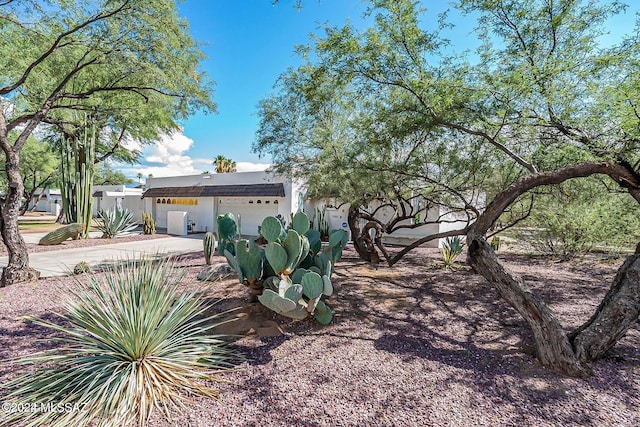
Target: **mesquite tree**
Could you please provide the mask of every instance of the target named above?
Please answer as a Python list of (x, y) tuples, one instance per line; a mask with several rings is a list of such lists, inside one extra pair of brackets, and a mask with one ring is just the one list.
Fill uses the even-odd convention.
[[(632, 255), (620, 268), (611, 288), (591, 319), (571, 333), (565, 331), (547, 305), (502, 264), (486, 241), (487, 232), (514, 204), (531, 205), (536, 189), (584, 177), (603, 176), (640, 203), (640, 117), (637, 103), (640, 79), (637, 69), (640, 52), (638, 28), (614, 46), (599, 45), (607, 19), (625, 8), (616, 2), (560, 0), (458, 1), (455, 5), (472, 22), (463, 25), (474, 30), (481, 42), (473, 56), (446, 41), (447, 22), (422, 10), (412, 1), (374, 0), (369, 11), (375, 24), (363, 32), (350, 27), (330, 28), (309, 47), (309, 62), (283, 76), (282, 92), (262, 102), (261, 125), (257, 148), (276, 151), (276, 163), (288, 162), (285, 169), (307, 173), (317, 186), (321, 176), (330, 176), (332, 168), (359, 185), (347, 184), (347, 191), (329, 183), (329, 191), (349, 202), (357, 200), (351, 189), (364, 194), (369, 186), (374, 194), (404, 176), (404, 194), (415, 187), (436, 202), (468, 212), (469, 221), (456, 232), (467, 235), (468, 261), (526, 320), (533, 331), (539, 359), (544, 365), (573, 376), (590, 374), (587, 362), (601, 357), (637, 321), (640, 310), (640, 254)], [(484, 190), (488, 197), (486, 206), (469, 195), (473, 188)], [(421, 23), (430, 20), (441, 24), (436, 30), (427, 31)], [(283, 115), (279, 106), (296, 105), (295, 111)], [(540, 156), (540, 152), (557, 159), (552, 165)]]
[(50, 0), (45, 4), (20, 0), (0, 1), (0, 52), (3, 59), (0, 64), (0, 147), (5, 154), (8, 185), (0, 202), (1, 213), (0, 231), (9, 253), (9, 262), (2, 275), (2, 285), (28, 280), (29, 274), (27, 249), (18, 231), (17, 218), (25, 186), (20, 175), (20, 156), (26, 140), (37, 127), (45, 125), (61, 129), (73, 128), (74, 111), (91, 114), (92, 118), (101, 120), (113, 135), (98, 152), (117, 152), (128, 135), (147, 142), (152, 141), (158, 134), (178, 127), (177, 120), (184, 118), (197, 109), (213, 110), (210, 80), (198, 67), (204, 56), (188, 31), (188, 25), (177, 13), (175, 2), (167, 0), (101, 0)]

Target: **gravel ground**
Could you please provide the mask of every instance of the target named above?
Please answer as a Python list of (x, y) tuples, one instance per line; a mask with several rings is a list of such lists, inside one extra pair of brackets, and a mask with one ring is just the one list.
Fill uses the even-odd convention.
[[(333, 323), (325, 328), (311, 321), (294, 322), (284, 319), (254, 303), (248, 303), (248, 292), (233, 279), (206, 284), (195, 281), (195, 276), (204, 266), (202, 252), (187, 256), (180, 262), (186, 273), (184, 287), (204, 289), (213, 298), (224, 298), (217, 306), (218, 310), (239, 307), (238, 320), (222, 332), (244, 334), (234, 345), (249, 359), (236, 371), (219, 374), (231, 384), (215, 384), (222, 392), (222, 401), (194, 399), (170, 421), (154, 417), (151, 426), (615, 426), (640, 426), (640, 328), (634, 327), (605, 359), (592, 364), (595, 374), (587, 379), (567, 378), (541, 367), (533, 357), (531, 334), (515, 311), (502, 302), (478, 275), (471, 273), (463, 263), (457, 271), (443, 271), (437, 264), (437, 251), (422, 248), (393, 268), (370, 266), (358, 260), (350, 249), (336, 268), (334, 296), (329, 301), (336, 313)], [(557, 263), (545, 258), (505, 255), (510, 267), (526, 278), (531, 287), (544, 296), (568, 330), (586, 320), (597, 305), (621, 262), (579, 261)], [(25, 322), (23, 316), (35, 314), (46, 317), (59, 306), (61, 291), (69, 282), (69, 278), (41, 280), (0, 289), (0, 359), (5, 359), (30, 353), (52, 345), (36, 338), (46, 338), (48, 332)], [(255, 332), (276, 322), (284, 332), (275, 337), (261, 337)], [(14, 365), (0, 365), (0, 382), (16, 374)]]

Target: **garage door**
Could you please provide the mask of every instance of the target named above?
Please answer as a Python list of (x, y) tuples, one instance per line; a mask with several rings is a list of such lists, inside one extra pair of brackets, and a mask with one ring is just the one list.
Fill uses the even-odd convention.
[(236, 218), (240, 217), (241, 234), (255, 236), (258, 234), (258, 226), (260, 226), (264, 218), (268, 216), (276, 216), (278, 212), (278, 204), (274, 203), (276, 199), (250, 198), (236, 198), (232, 199), (220, 198), (218, 204), (218, 214), (233, 213)]

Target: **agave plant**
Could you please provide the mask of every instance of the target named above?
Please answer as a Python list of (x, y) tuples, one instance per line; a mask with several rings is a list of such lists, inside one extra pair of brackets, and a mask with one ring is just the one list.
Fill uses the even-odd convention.
[(457, 258), (463, 251), (464, 243), (462, 239), (459, 236), (447, 237), (443, 243), (442, 249), (442, 253), (444, 264), (446, 269), (453, 267), (454, 263)]
[(24, 374), (0, 386), (3, 397), (3, 408), (29, 409), (14, 413), (0, 412), (0, 425), (37, 426), (112, 426), (145, 425), (153, 411), (159, 410), (168, 416), (172, 408), (181, 408), (184, 397), (196, 395), (217, 398), (219, 393), (202, 382), (221, 370), (230, 368), (236, 356), (226, 346), (225, 337), (211, 333), (221, 315), (203, 316), (211, 307), (201, 294), (178, 292), (177, 285), (181, 278), (172, 260), (161, 261), (144, 259), (139, 262), (128, 261), (113, 267), (101, 278), (95, 275), (79, 276), (59, 322), (39, 320), (35, 322), (56, 332), (60, 348), (22, 359), (20, 364), (38, 368), (35, 372)]
[(96, 228), (104, 233), (103, 234), (102, 238), (113, 238), (118, 234), (133, 230), (137, 227), (137, 223), (134, 220), (133, 213), (127, 209), (114, 206), (114, 208), (109, 210), (101, 209), (98, 213), (96, 220), (97, 223)]

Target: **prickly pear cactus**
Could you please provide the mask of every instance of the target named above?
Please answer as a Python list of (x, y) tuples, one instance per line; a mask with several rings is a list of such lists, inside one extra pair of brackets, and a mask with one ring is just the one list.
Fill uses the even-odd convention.
[(211, 265), (211, 259), (215, 249), (215, 237), (212, 232), (206, 232), (203, 238), (203, 246), (205, 261), (207, 265)]
[(84, 225), (77, 223), (74, 223), (61, 227), (49, 233), (40, 239), (39, 244), (42, 245), (54, 245), (59, 244), (68, 239), (71, 238), (75, 241), (81, 235), (84, 230)]
[(218, 245), (218, 251), (222, 256), (224, 250), (228, 251), (235, 255), (234, 239), (238, 233), (238, 226), (236, 222), (235, 217), (231, 212), (230, 213), (218, 215), (216, 223), (217, 223)]
[(143, 212), (142, 215), (143, 225), (142, 223), (143, 233), (146, 235), (152, 235), (156, 233), (156, 225), (155, 221), (150, 213)]
[(249, 287), (254, 290), (262, 288), (262, 282), (260, 281), (263, 270), (264, 251), (252, 242), (245, 240), (240, 240), (236, 242), (235, 249), (237, 265), (237, 269), (239, 269), (242, 277)]
[[(274, 217), (265, 218), (260, 228), (260, 233), (268, 243), (264, 248), (245, 240), (238, 240), (233, 243), (233, 251), (229, 250), (229, 244), (221, 249), (228, 262), (237, 272), (239, 281), (259, 295), (258, 299), (263, 305), (279, 314), (295, 319), (304, 319), (311, 315), (322, 324), (329, 324), (333, 317), (333, 312), (323, 301), (334, 293), (331, 277), (335, 263), (340, 257), (347, 238), (346, 232), (339, 230), (332, 232), (328, 244), (323, 247), (319, 232), (310, 228), (310, 221), (306, 214), (299, 212), (292, 217), (291, 228), (285, 230), (281, 221)], [(235, 230), (232, 224), (226, 224), (229, 230)], [(230, 215), (225, 217), (224, 222), (234, 217)]]

